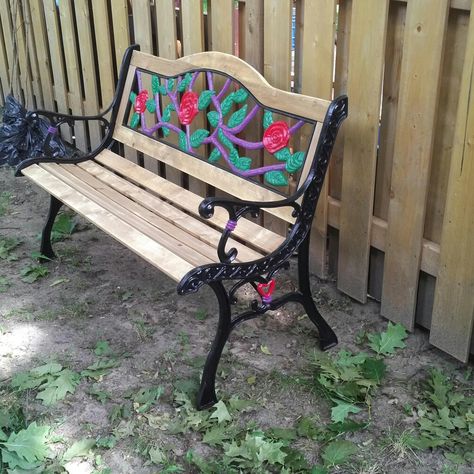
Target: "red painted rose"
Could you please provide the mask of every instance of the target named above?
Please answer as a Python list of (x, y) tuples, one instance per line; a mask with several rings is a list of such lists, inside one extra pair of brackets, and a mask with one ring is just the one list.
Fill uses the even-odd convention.
[(146, 108), (146, 103), (148, 99), (148, 91), (146, 90), (142, 90), (138, 95), (135, 100), (135, 102), (134, 107), (136, 112), (141, 113), (145, 112)]
[(198, 94), (192, 91), (188, 91), (183, 94), (180, 105), (180, 109), (178, 115), (180, 123), (184, 125), (189, 125), (197, 114), (199, 113), (198, 106)]
[(290, 137), (289, 127), (286, 122), (282, 121), (278, 121), (271, 124), (265, 131), (263, 138), (263, 144), (266, 149), (272, 154), (283, 148), (288, 144)]

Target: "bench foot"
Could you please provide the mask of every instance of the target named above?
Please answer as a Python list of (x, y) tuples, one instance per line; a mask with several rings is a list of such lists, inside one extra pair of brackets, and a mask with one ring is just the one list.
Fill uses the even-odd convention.
[(51, 233), (54, 223), (56, 217), (59, 211), (62, 206), (62, 202), (53, 196), (50, 196), (50, 206), (49, 211), (45, 225), (42, 232), (40, 249), (40, 253), (49, 259), (55, 259), (56, 256), (52, 248), (51, 241)]
[(205, 364), (202, 376), (201, 383), (197, 399), (197, 406), (198, 410), (208, 408), (218, 402), (215, 390), (215, 379), (219, 362), (223, 349), (232, 329), (231, 320), (231, 313), (230, 300), (226, 290), (221, 282), (212, 282), (209, 285), (213, 290), (217, 298), (219, 306), (219, 318), (217, 331)]

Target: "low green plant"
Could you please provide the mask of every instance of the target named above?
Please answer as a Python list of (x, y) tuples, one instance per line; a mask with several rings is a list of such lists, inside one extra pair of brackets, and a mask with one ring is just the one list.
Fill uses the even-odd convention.
[(68, 238), (76, 231), (77, 227), (77, 223), (75, 217), (70, 213), (66, 212), (58, 215), (54, 223), (51, 234), (51, 239), (52, 243), (64, 240)]
[(10, 261), (18, 260), (18, 257), (12, 251), (17, 248), (22, 242), (16, 238), (0, 237), (0, 259)]
[(6, 277), (0, 276), (0, 293), (3, 293), (7, 291), (7, 290), (11, 285), (11, 283)]
[(29, 264), (21, 270), (20, 275), (22, 276), (22, 280), (26, 283), (32, 283), (37, 281), (37, 280), (46, 276), (49, 274), (49, 270), (46, 266), (39, 264)]
[(0, 191), (0, 216), (3, 216), (7, 214), (12, 198), (12, 194), (6, 191), (2, 191), (1, 193)]

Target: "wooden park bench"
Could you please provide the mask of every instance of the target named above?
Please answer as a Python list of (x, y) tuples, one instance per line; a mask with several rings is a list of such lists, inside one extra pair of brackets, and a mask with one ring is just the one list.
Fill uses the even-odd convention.
[[(180, 296), (196, 292), (206, 283), (217, 296), (219, 311), (217, 331), (203, 371), (197, 405), (200, 409), (216, 404), (215, 378), (220, 356), (231, 331), (240, 323), (291, 302), (299, 302), (318, 329), (321, 350), (337, 345), (337, 337), (315, 307), (310, 288), (308, 257), (312, 221), (338, 128), (347, 115), (347, 99), (344, 95), (331, 102), (275, 89), (254, 69), (236, 57), (216, 52), (200, 53), (172, 61), (139, 52), (134, 45), (125, 54), (114, 99), (110, 108), (101, 115), (82, 117), (44, 111), (35, 112), (50, 119), (49, 138), (63, 127), (82, 121), (100, 120), (104, 128), (104, 138), (100, 146), (88, 154), (66, 158), (50, 156), (46, 142), (44, 155), (23, 161), (16, 173), (27, 177), (51, 194), (49, 214), (42, 234), (41, 253), (54, 259), (50, 236), (55, 217), (63, 203), (80, 214), (177, 282)], [(202, 197), (118, 154), (124, 148), (149, 160), (159, 160), (162, 168), (179, 170), (189, 180), (196, 178), (216, 189), (217, 197)], [(276, 298), (272, 296), (277, 272), (288, 267), (292, 256), (297, 256), (299, 289)], [(236, 289), (250, 283), (258, 298), (246, 312), (232, 317)], [(265, 215), (289, 222), (289, 230), (285, 238), (244, 216), (257, 218), (263, 209)]]

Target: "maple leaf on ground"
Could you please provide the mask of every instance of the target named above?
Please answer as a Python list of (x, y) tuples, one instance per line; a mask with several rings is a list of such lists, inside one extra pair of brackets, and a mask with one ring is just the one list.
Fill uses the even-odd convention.
[(210, 418), (217, 418), (219, 424), (225, 421), (229, 421), (233, 420), (224, 402), (221, 400), (214, 405), (215, 411), (211, 414)]
[(407, 330), (400, 324), (393, 324), (389, 321), (387, 331), (377, 334), (369, 334), (368, 338), (370, 342), (368, 346), (380, 355), (390, 355), (395, 353), (396, 348), (403, 348), (407, 345), (403, 342), (407, 335)]
[(96, 445), (96, 441), (91, 438), (85, 438), (74, 443), (71, 447), (67, 449), (63, 456), (63, 461), (69, 461), (76, 457), (83, 457), (87, 455), (92, 448)]
[(37, 394), (36, 398), (42, 400), (45, 405), (48, 406), (52, 405), (65, 398), (68, 393), (74, 393), (81, 377), (76, 373), (68, 369), (62, 370), (57, 378), (46, 383), (40, 387), (41, 391)]
[(341, 440), (337, 440), (328, 444), (323, 451), (322, 456), (323, 461), (324, 459), (325, 466), (334, 466), (339, 465), (347, 461), (349, 458), (351, 456), (357, 452), (357, 448), (355, 444), (349, 441)]
[(8, 451), (16, 453), (19, 458), (24, 460), (28, 463), (33, 463), (44, 460), (49, 455), (49, 449), (47, 445), (47, 437), (51, 428), (47, 426), (39, 426), (33, 421), (27, 428), (16, 433), (11, 433), (8, 439), (3, 443), (1, 443)]
[(336, 401), (337, 405), (331, 409), (331, 420), (336, 423), (343, 422), (350, 413), (358, 413), (362, 410), (360, 408), (352, 404), (339, 401)]

